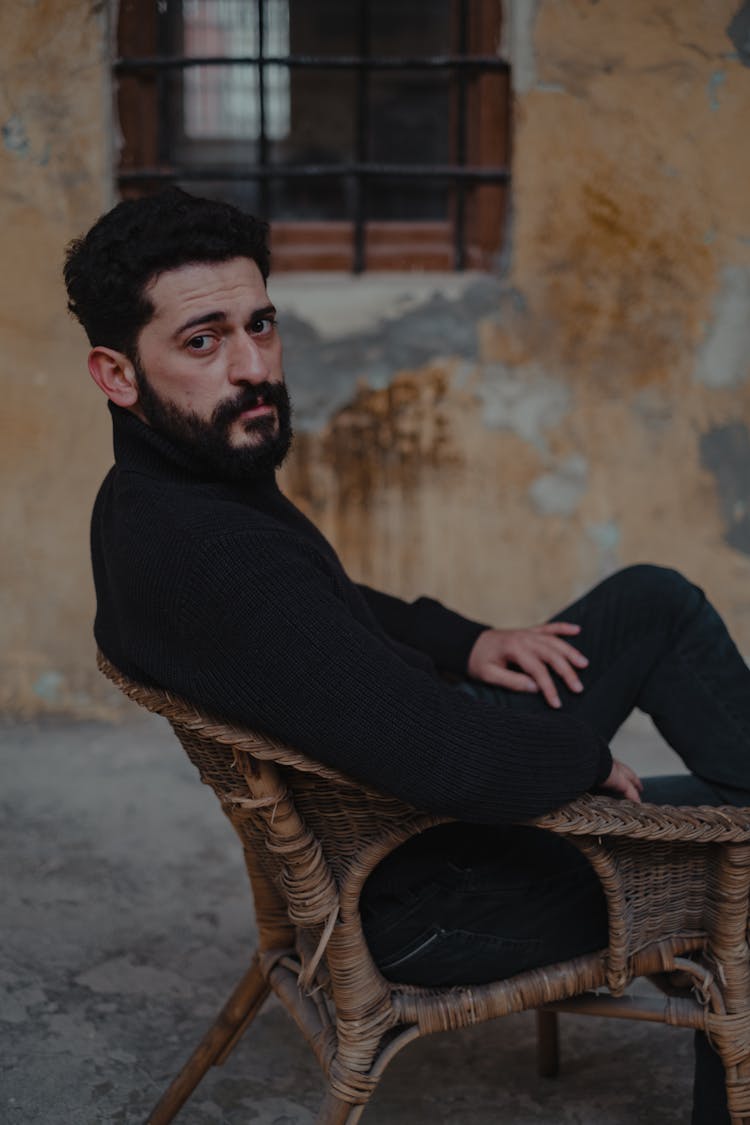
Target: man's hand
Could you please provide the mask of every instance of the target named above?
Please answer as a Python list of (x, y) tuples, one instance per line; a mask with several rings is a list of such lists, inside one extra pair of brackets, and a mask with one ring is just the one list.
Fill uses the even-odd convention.
[(560, 708), (561, 702), (549, 670), (556, 672), (571, 691), (579, 692), (584, 689), (575, 670), (587, 667), (588, 659), (561, 637), (577, 635), (581, 626), (564, 622), (551, 622), (539, 626), (517, 629), (488, 629), (479, 635), (471, 651), (467, 666), (468, 674), (473, 678), (521, 692), (541, 692), (551, 707)]
[(610, 790), (632, 801), (640, 803), (643, 784), (640, 778), (629, 766), (613, 758), (612, 770), (601, 787)]

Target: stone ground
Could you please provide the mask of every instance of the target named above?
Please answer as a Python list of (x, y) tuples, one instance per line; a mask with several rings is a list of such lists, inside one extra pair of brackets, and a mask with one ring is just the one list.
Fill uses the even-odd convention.
[[(254, 923), (239, 846), (211, 791), (202, 786), (165, 722), (135, 711), (122, 725), (44, 721), (0, 726), (2, 793), (0, 897), (4, 931), (0, 951), (0, 1121), (9, 1125), (137, 1125), (203, 1033), (243, 969), (254, 941)], [(363, 1119), (369, 1125), (416, 1125), (448, 1121), (458, 1125), (674, 1125), (690, 1120), (691, 1033), (654, 1025), (562, 1015), (563, 1063), (559, 1078), (545, 1081), (535, 1074), (533, 1015), (523, 1014), (461, 1032), (428, 1038), (411, 1045), (392, 1063)], [(181, 1125), (312, 1125), (322, 1090), (321, 1076), (301, 1036), (276, 1001), (269, 1002), (223, 1068), (211, 1071), (178, 1118)], [(640, 719), (619, 736), (619, 753), (644, 773), (671, 772), (675, 759)]]

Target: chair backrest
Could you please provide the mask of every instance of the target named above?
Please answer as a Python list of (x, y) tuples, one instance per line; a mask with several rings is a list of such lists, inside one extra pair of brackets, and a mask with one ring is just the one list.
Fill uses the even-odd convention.
[(372, 870), (393, 848), (416, 833), (445, 821), (369, 788), (267, 736), (216, 719), (171, 692), (137, 683), (116, 669), (100, 651), (96, 659), (102, 673), (136, 703), (168, 720), (204, 783), (212, 787), (242, 843), (255, 901), (261, 949), (294, 946), (304, 963), (301, 984), (310, 986), (341, 908), (356, 914), (361, 887)]

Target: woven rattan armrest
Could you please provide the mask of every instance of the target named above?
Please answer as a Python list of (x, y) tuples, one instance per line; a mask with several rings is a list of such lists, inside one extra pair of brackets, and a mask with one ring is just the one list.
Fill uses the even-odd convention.
[[(608, 989), (616, 996), (621, 994), (635, 975), (673, 969), (685, 954), (702, 951), (711, 958), (743, 941), (747, 912), (747, 860), (750, 837), (750, 809), (727, 806), (676, 807), (637, 803), (600, 795), (586, 795), (549, 814), (535, 819), (534, 825), (568, 837), (586, 856), (598, 876), (608, 903), (609, 941), (606, 957)], [(650, 953), (663, 962), (661, 968), (646, 967)]]
[(572, 801), (554, 812), (535, 819), (535, 825), (561, 834), (575, 836), (604, 836), (637, 839), (647, 841), (679, 841), (701, 843), (742, 843), (750, 841), (750, 808), (700, 806), (696, 807), (659, 806), (650, 804), (641, 804), (600, 795), (589, 794)]

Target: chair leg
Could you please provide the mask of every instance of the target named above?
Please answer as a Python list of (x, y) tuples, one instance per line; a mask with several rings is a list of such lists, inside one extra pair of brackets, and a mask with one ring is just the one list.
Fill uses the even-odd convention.
[(356, 1125), (365, 1109), (364, 1105), (345, 1102), (328, 1091), (316, 1118), (316, 1125)]
[(256, 954), (247, 971), (234, 990), (213, 1024), (187, 1062), (162, 1096), (148, 1117), (146, 1125), (165, 1125), (172, 1120), (211, 1066), (223, 1063), (259, 1010), (271, 990), (261, 971)]
[(559, 1052), (558, 1013), (554, 1011), (549, 1011), (538, 1009), (536, 1013), (537, 1021), (537, 1064), (539, 1075), (543, 1077), (556, 1077), (559, 1071)]

